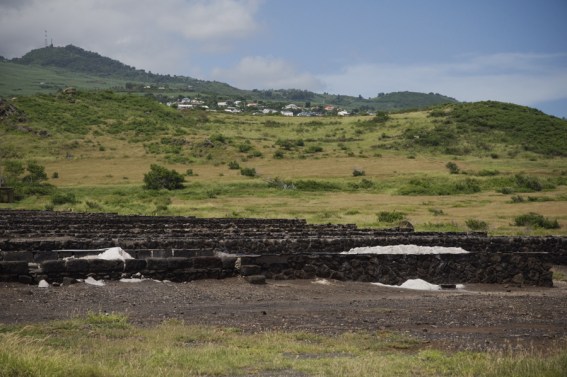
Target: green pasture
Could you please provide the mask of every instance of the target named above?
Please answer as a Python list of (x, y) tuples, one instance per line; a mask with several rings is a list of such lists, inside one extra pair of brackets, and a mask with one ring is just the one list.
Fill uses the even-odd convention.
[[(480, 224), (492, 234), (565, 234), (567, 227), (567, 143), (563, 137), (567, 122), (518, 106), (493, 102), (461, 105), (448, 105), (427, 110), (354, 117), (294, 117), (226, 114), (219, 112), (180, 111), (161, 104), (148, 97), (113, 93), (109, 91), (85, 92), (19, 97), (9, 102), (18, 112), (4, 118), (0, 124), (0, 162), (34, 160), (46, 167), (48, 182), (59, 194), (41, 192), (1, 207), (85, 211), (103, 211), (133, 214), (185, 215), (204, 217), (231, 217), (304, 218), (313, 223), (353, 223), (365, 227), (390, 227), (397, 224), (379, 220), (379, 212), (401, 212), (418, 230), (461, 231), (472, 230)], [(185, 187), (179, 190), (145, 190), (143, 179), (153, 163), (178, 171), (185, 176)], [(532, 223), (517, 223), (516, 217), (532, 213), (538, 214), (560, 226), (547, 229)], [(533, 136), (533, 126), (540, 130), (538, 138)]]

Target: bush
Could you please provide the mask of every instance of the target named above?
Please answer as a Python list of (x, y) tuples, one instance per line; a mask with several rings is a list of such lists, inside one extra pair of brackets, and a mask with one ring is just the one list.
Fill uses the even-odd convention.
[(352, 174), (353, 174), (354, 177), (363, 176), (365, 176), (365, 171), (362, 169), (354, 169)]
[(251, 177), (255, 177), (257, 174), (255, 168), (241, 168), (240, 171), (241, 175)]
[(155, 190), (164, 189), (170, 190), (179, 189), (183, 188), (184, 177), (175, 170), (169, 170), (161, 166), (154, 164), (150, 165), (150, 171), (144, 175), (144, 182), (145, 184), (144, 188), (149, 189)]
[(51, 201), (53, 205), (74, 204), (77, 202), (75, 195), (72, 193), (67, 193), (67, 194), (57, 192), (59, 193), (56, 193), (52, 196)]
[(234, 161), (230, 161), (228, 164), (229, 169), (234, 170), (239, 170), (240, 168), (240, 164), (239, 166), (238, 162)]
[(515, 218), (515, 226), (532, 226), (537, 228), (552, 229), (559, 229), (560, 227), (559, 223), (558, 223), (557, 219), (553, 220), (544, 217), (543, 215), (532, 212), (521, 215)]
[(307, 180), (299, 180), (295, 182), (295, 186), (298, 190), (305, 191), (336, 191), (342, 189), (339, 185), (335, 183), (327, 181)]
[(446, 168), (449, 170), (450, 174), (457, 174), (461, 171), (455, 162), (449, 162), (446, 164)]
[(543, 185), (539, 179), (539, 178), (531, 176), (527, 176), (522, 174), (518, 174), (514, 177), (517, 187), (526, 191), (542, 191)]
[(305, 152), (308, 153), (318, 153), (323, 151), (323, 148), (320, 146), (316, 145), (312, 145), (307, 148), (306, 148)]
[(405, 213), (393, 211), (394, 212), (383, 211), (378, 213), (378, 221), (381, 222), (388, 223), (392, 223), (406, 219), (405, 218)]
[(475, 219), (467, 219), (465, 223), (470, 230), (475, 231), (487, 231), (488, 229), (488, 223), (484, 221)]
[(284, 158), (284, 154), (283, 151), (279, 150), (275, 152), (274, 151), (273, 158), (276, 159), (282, 159)]

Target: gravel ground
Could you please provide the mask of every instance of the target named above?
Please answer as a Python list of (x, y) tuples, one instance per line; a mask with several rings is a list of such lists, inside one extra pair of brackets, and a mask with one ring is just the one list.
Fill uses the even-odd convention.
[(196, 324), (237, 327), (252, 332), (271, 330), (302, 330), (331, 335), (348, 331), (397, 331), (414, 336), (434, 346), (453, 350), (530, 349), (534, 348), (543, 350), (567, 346), (567, 282), (556, 282), (555, 288), (521, 287), (470, 284), (462, 290), (418, 291), (376, 286), (368, 283), (317, 280), (269, 281), (264, 285), (251, 285), (240, 277), (222, 280), (203, 280), (184, 283), (166, 283), (151, 281), (137, 283), (107, 282), (103, 288), (82, 283), (57, 287), (41, 288), (14, 283), (0, 283), (0, 323), (29, 323), (70, 318), (90, 311), (124, 313), (137, 325), (150, 326), (167, 319), (179, 319), (188, 324)]

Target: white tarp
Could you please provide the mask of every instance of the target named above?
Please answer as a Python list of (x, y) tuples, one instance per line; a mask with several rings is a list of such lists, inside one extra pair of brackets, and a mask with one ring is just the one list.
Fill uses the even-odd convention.
[(411, 244), (407, 245), (393, 245), (385, 246), (363, 247), (354, 248), (340, 254), (415, 254), (465, 254), (469, 252), (459, 247), (441, 247), (419, 246)]

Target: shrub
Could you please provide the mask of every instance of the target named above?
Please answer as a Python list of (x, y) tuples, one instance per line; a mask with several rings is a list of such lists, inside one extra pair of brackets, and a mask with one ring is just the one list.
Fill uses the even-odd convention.
[(299, 180), (295, 182), (295, 186), (298, 190), (305, 191), (336, 191), (342, 189), (339, 185), (335, 183), (327, 181), (307, 180)]
[(229, 169), (234, 170), (239, 170), (240, 168), (240, 164), (239, 166), (238, 162), (234, 161), (230, 161), (228, 164)]
[(515, 226), (531, 226), (539, 228), (550, 229), (559, 229), (560, 227), (559, 223), (558, 223), (557, 219), (553, 220), (544, 217), (543, 215), (532, 212), (515, 217)]
[(381, 222), (388, 223), (392, 223), (406, 219), (405, 218), (405, 213), (393, 211), (394, 212), (384, 211), (383, 211), (378, 213), (378, 221)]
[(72, 193), (67, 193), (67, 194), (57, 192), (59, 193), (56, 193), (52, 196), (51, 201), (53, 205), (74, 204), (77, 202), (75, 195)]
[(528, 191), (540, 191), (544, 188), (539, 178), (531, 176), (527, 176), (523, 174), (516, 174), (514, 178), (517, 186), (521, 189)]
[(357, 169), (355, 168), (352, 173), (354, 177), (363, 176), (365, 176), (365, 171), (362, 169)]
[(251, 177), (255, 177), (257, 174), (255, 168), (241, 168), (240, 171), (241, 175)]
[(149, 189), (155, 190), (164, 189), (170, 190), (179, 189), (183, 188), (184, 177), (175, 170), (169, 170), (163, 167), (153, 163), (150, 167), (150, 171), (144, 175), (144, 181), (145, 185), (144, 188)]
[(323, 151), (323, 148), (320, 146), (316, 145), (312, 145), (307, 148), (306, 148), (305, 152), (308, 153), (318, 153)]
[(58, 179), (59, 177), (59, 176), (58, 172), (54, 172), (52, 175), (52, 179)]
[(467, 219), (465, 223), (470, 230), (475, 231), (487, 231), (488, 229), (488, 223), (484, 221), (475, 219)]
[(282, 159), (284, 158), (284, 154), (283, 151), (279, 150), (275, 152), (274, 151), (273, 158), (276, 159)]
[(521, 203), (525, 201), (524, 197), (523, 197), (519, 195), (515, 195), (511, 197), (512, 203)]
[(455, 162), (449, 162), (446, 164), (446, 168), (449, 170), (450, 174), (457, 174), (461, 171)]
[(251, 150), (253, 146), (247, 143), (243, 143), (245, 144), (241, 144), (238, 146), (239, 152), (244, 153), (245, 153)]

